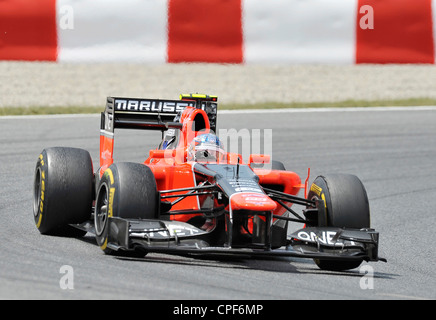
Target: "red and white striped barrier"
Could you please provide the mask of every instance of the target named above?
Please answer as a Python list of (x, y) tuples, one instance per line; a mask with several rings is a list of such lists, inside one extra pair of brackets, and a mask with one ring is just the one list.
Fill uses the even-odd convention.
[(0, 60), (13, 60), (75, 62), (134, 62), (157, 63), (200, 62), (223, 63), (331, 63), (347, 64), (362, 63), (435, 63), (435, 36), (436, 0), (221, 0), (37, 0), (0, 0)]

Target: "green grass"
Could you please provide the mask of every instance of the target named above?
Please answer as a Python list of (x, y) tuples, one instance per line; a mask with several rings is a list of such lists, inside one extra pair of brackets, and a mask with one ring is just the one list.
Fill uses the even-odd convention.
[[(296, 102), (284, 103), (274, 102), (251, 104), (219, 104), (219, 110), (252, 109), (292, 108), (327, 108), (332, 107), (336, 108), (341, 107), (365, 107), (388, 106), (413, 106), (436, 105), (436, 99), (426, 98), (413, 98), (409, 99), (389, 100), (375, 100), (371, 101), (363, 100), (347, 100), (339, 102)], [(95, 114), (104, 111), (104, 106), (98, 107), (80, 107), (76, 106), (68, 107), (52, 107), (43, 106), (39, 107), (0, 107), (0, 116), (13, 115), (39, 115), (62, 114)]]
[(353, 107), (372, 107), (395, 106), (419, 106), (436, 105), (436, 99), (426, 98), (412, 98), (410, 99), (386, 100), (375, 100), (371, 101), (365, 100), (348, 100), (337, 102), (298, 102), (282, 103), (276, 102), (252, 104), (232, 104), (220, 105), (219, 109), (226, 109), (230, 110), (235, 109), (261, 109), (284, 108), (330, 108)]
[(43, 106), (39, 107), (35, 106), (36, 107), (0, 107), (0, 116), (13, 115), (39, 115), (62, 114), (78, 114), (95, 113), (99, 113), (104, 111), (104, 107), (51, 107)]

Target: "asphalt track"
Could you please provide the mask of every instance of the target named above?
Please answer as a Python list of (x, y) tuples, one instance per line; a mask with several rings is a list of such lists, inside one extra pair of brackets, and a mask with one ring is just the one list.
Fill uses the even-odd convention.
[[(271, 260), (227, 259), (205, 259), (158, 254), (150, 254), (142, 259), (120, 258), (104, 255), (96, 245), (93, 236), (87, 235), (82, 240), (40, 235), (33, 222), (32, 209), (32, 189), (34, 169), (37, 157), (43, 148), (51, 146), (73, 146), (89, 150), (94, 161), (94, 167), (98, 167), (99, 137), (99, 116), (23, 117), (0, 118), (0, 213), (0, 299), (275, 299), (436, 299), (436, 255), (434, 236), (436, 222), (436, 108), (424, 109), (416, 111), (383, 109), (318, 111), (221, 114), (218, 120), (218, 128), (272, 129), (273, 158), (284, 162), (286, 169), (296, 171), (304, 180), (309, 166), (311, 169), (311, 181), (319, 174), (340, 172), (357, 174), (366, 186), (370, 202), (372, 226), (380, 232), (380, 255), (387, 258), (388, 262), (368, 263), (374, 272), (364, 274), (360, 269), (344, 272), (320, 271), (311, 260), (288, 258)], [(157, 143), (160, 134), (134, 131), (123, 132), (116, 135), (116, 160), (141, 161)], [(74, 289), (62, 289), (60, 283), (64, 274), (59, 271), (63, 265), (71, 266), (73, 273)]]

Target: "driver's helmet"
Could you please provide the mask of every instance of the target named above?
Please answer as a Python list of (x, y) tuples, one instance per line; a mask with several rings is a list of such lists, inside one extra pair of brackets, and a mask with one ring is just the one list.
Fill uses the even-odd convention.
[(223, 145), (217, 136), (213, 134), (207, 133), (209, 134), (202, 134), (195, 137), (191, 143), (188, 148), (187, 156), (189, 161), (195, 161), (216, 162), (224, 159), (225, 153)]

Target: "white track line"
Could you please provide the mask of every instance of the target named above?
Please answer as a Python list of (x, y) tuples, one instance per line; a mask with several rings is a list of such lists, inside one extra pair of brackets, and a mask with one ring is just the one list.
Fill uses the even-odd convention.
[(9, 119), (53, 119), (74, 118), (82, 118), (97, 117), (101, 117), (100, 113), (95, 113), (91, 114), (62, 114), (42, 115), (24, 115), (4, 116), (0, 116), (0, 120)]
[(332, 112), (370, 112), (393, 111), (436, 111), (436, 106), (395, 106), (389, 106), (385, 107), (352, 107), (318, 108), (286, 108), (264, 109), (253, 109), (231, 110), (219, 110), (217, 114), (252, 114), (275, 113), (309, 113)]

